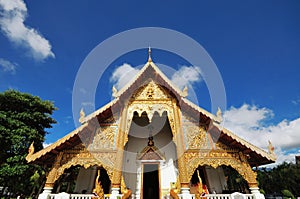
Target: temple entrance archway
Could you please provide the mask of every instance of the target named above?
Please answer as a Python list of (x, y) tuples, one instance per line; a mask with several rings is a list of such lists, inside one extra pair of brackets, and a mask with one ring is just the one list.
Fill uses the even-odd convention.
[(223, 169), (226, 180), (226, 184), (227, 186), (225, 190), (225, 193), (232, 193), (236, 192), (245, 193), (250, 193), (249, 188), (249, 186), (247, 182), (243, 177), (243, 176), (238, 173), (235, 169), (230, 166), (224, 166), (223, 164), (222, 169)]
[(143, 164), (143, 186), (142, 184), (143, 190), (143, 195), (142, 193), (143, 198), (141, 199), (158, 199), (160, 198), (159, 194), (160, 196), (159, 173), (159, 164)]
[(247, 182), (239, 172), (230, 166), (221, 165), (216, 168), (206, 165), (198, 166), (195, 170), (190, 180), (190, 189), (191, 193), (196, 195), (196, 198), (200, 198), (200, 194), (215, 193), (219, 194), (223, 193), (230, 194), (235, 192), (246, 193), (250, 193), (249, 186)]
[(73, 166), (65, 170), (65, 171), (56, 181), (54, 185), (53, 192), (53, 193), (66, 192), (73, 193), (75, 189), (76, 185), (76, 181), (79, 171), (81, 167), (82, 166), (76, 165), (78, 166)]
[[(159, 189), (159, 193), (163, 194), (169, 191), (170, 182), (176, 182), (178, 176), (177, 157), (176, 145), (173, 141), (173, 136), (168, 116), (166, 111), (160, 115), (156, 112), (155, 112), (150, 123), (146, 111), (139, 115), (135, 112), (134, 113), (128, 136), (128, 140), (124, 148), (123, 165), (123, 174), (125, 185), (132, 190), (132, 191), (136, 196), (143, 197), (143, 193), (144, 186), (149, 186), (146, 184), (142, 184), (146, 181), (143, 181), (144, 177), (149, 177), (146, 172), (145, 174), (144, 165), (148, 171), (148, 167), (156, 167), (155, 179), (153, 179)], [(149, 140), (151, 136), (151, 141)]]

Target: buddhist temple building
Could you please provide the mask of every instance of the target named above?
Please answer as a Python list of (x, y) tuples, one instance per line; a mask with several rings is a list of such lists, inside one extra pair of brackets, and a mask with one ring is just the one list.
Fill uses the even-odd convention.
[[(46, 148), (35, 152), (31, 149), (26, 159), (29, 163), (43, 165), (46, 170), (46, 181), (43, 192), (38, 198), (53, 198), (57, 194), (64, 191), (67, 198), (74, 194), (81, 195), (85, 194), (91, 198), (130, 198), (151, 199), (174, 198), (208, 198), (219, 195), (237, 193), (246, 195), (248, 199), (259, 199), (264, 197), (259, 191), (255, 168), (261, 165), (272, 163), (276, 160), (273, 147), (267, 152), (253, 145), (222, 126), (222, 114), (220, 110), (215, 115), (196, 105), (187, 99), (188, 91), (178, 89), (162, 72), (151, 59), (150, 53), (148, 61), (135, 77), (129, 83), (119, 90), (113, 88), (113, 100), (86, 117), (82, 110), (80, 120), (81, 126), (76, 129)], [(72, 172), (76, 172), (74, 185), (70, 185), (63, 190), (59, 182), (72, 176)]]

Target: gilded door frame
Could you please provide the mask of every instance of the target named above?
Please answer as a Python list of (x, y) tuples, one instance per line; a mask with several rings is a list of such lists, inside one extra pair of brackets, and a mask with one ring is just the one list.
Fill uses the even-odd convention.
[(149, 160), (151, 161), (141, 161), (141, 175), (142, 173), (141, 178), (141, 184), (140, 199), (143, 199), (143, 194), (144, 178), (143, 180), (144, 176), (144, 165), (154, 164), (157, 165), (158, 171), (158, 184), (159, 198), (161, 198), (161, 174), (160, 167), (161, 161), (155, 161)]

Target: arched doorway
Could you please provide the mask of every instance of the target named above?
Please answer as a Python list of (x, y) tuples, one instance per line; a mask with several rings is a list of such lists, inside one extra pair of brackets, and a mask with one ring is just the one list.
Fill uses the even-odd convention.
[(72, 166), (64, 171), (64, 172), (54, 184), (53, 193), (65, 192), (70, 193), (74, 193), (76, 185), (76, 180), (81, 166)]
[(216, 168), (209, 166), (205, 165), (203, 166), (198, 166), (194, 172), (190, 180), (190, 192), (198, 196), (204, 193), (215, 193), (219, 194), (224, 193), (232, 193), (236, 192), (245, 193), (249, 193), (249, 187), (247, 182), (235, 169), (230, 166), (223, 165)]
[(223, 164), (222, 169), (223, 169), (226, 180), (227, 187), (225, 188), (224, 192), (227, 193), (232, 193), (236, 192), (245, 193), (250, 193), (249, 188), (249, 186), (247, 182), (235, 169), (230, 166), (224, 166)]
[(197, 198), (200, 198), (200, 195), (210, 192), (208, 190), (208, 179), (205, 166), (199, 166), (194, 172), (190, 180), (190, 190), (191, 194), (195, 194)]
[[(154, 199), (157, 197), (167, 194), (169, 190), (171, 182), (176, 182), (178, 174), (177, 163), (177, 157), (176, 146), (173, 141), (173, 136), (166, 110), (161, 116), (155, 111), (150, 123), (146, 112), (143, 112), (140, 117), (135, 111), (134, 113), (128, 136), (128, 140), (124, 148), (123, 171), (124, 180), (127, 187), (129, 187), (132, 191), (134, 193), (142, 198), (148, 198), (149, 193), (146, 194), (146, 190), (155, 189), (158, 195), (151, 197)], [(149, 146), (149, 137), (152, 137), (154, 146)], [(150, 151), (152, 155), (145, 155)], [(154, 183), (156, 187), (151, 187)], [(145, 172), (145, 171), (153, 170), (150, 172)], [(153, 183), (147, 183), (151, 181)]]
[(143, 184), (143, 191), (142, 198), (145, 199), (159, 199), (160, 194), (159, 171), (159, 164), (153, 163), (146, 163), (144, 164), (143, 165), (143, 178), (142, 182)]
[[(98, 182), (100, 183), (103, 190), (104, 194), (108, 194), (110, 193), (111, 185), (111, 181), (106, 170), (104, 168), (100, 167), (99, 169), (98, 167), (98, 173), (100, 177), (99, 176)], [(97, 183), (96, 181), (95, 183)]]
[(98, 181), (101, 185), (101, 189), (102, 189), (104, 194), (109, 194), (110, 192), (111, 186), (111, 182), (106, 170), (102, 167), (94, 166), (87, 168), (85, 168), (79, 165), (75, 166), (71, 166), (70, 168), (64, 170), (64, 172), (55, 183), (53, 191), (53, 193), (58, 193), (62, 192), (82, 194), (91, 194), (96, 185), (96, 178), (99, 173), (99, 175)]

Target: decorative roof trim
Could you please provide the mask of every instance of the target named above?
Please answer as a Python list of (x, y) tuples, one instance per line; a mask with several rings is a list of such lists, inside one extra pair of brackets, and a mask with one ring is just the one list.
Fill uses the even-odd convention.
[(116, 104), (118, 102), (118, 98), (113, 99), (111, 102), (110, 102), (100, 108), (87, 116), (83, 119), (83, 123), (85, 123), (93, 118), (107, 110), (109, 108)]
[(86, 127), (89, 125), (86, 123), (84, 124), (73, 131), (65, 136), (54, 143), (39, 151), (35, 153), (31, 154), (29, 153), (26, 158), (27, 162), (32, 162), (41, 157), (50, 152), (67, 141), (71, 138), (78, 134), (78, 133)]
[(187, 104), (187, 105), (191, 107), (195, 110), (201, 113), (202, 113), (210, 118), (214, 121), (218, 123), (222, 122), (213, 114), (198, 106), (192, 102), (185, 98), (182, 98), (182, 101)]
[(227, 135), (238, 142), (251, 150), (255, 152), (263, 157), (264, 157), (271, 161), (276, 161), (277, 157), (269, 153), (268, 153), (262, 149), (248, 142), (240, 137), (236, 135), (232, 132), (229, 130), (225, 128), (220, 126), (219, 124), (214, 122), (214, 126), (215, 126), (221, 131), (225, 134)]
[(176, 92), (182, 97), (184, 96), (183, 92), (167, 78), (163, 72), (151, 61), (152, 62), (147, 62), (134, 78), (130, 81), (116, 93), (117, 98), (118, 97), (120, 96), (128, 90), (134, 83), (145, 71), (148, 67), (152, 67), (157, 74), (159, 74), (160, 77)]

